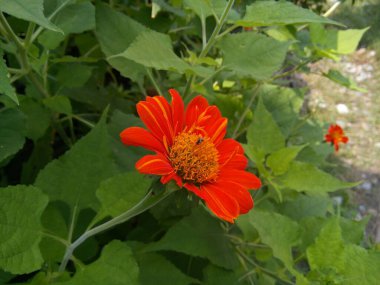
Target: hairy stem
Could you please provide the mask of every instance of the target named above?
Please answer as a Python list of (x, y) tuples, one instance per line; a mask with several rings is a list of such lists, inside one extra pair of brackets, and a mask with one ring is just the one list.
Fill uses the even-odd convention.
[(139, 214), (149, 209), (167, 197), (177, 189), (172, 190), (166, 189), (163, 193), (155, 195), (151, 189), (146, 196), (137, 204), (132, 208), (118, 216), (85, 232), (76, 240), (71, 244), (67, 248), (59, 268), (59, 272), (63, 272), (66, 267), (68, 262), (72, 257), (74, 250), (89, 238), (99, 233), (107, 230), (115, 226), (125, 222)]

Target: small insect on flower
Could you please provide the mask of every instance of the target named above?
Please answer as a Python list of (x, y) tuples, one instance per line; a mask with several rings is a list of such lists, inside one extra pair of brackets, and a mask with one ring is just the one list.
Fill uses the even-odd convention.
[(350, 139), (346, 136), (345, 135), (343, 129), (337, 124), (333, 124), (329, 126), (328, 132), (325, 136), (325, 141), (331, 143), (331, 145), (334, 145), (335, 151), (338, 152), (339, 148), (339, 143), (343, 143), (346, 144), (349, 140)]
[(127, 145), (140, 146), (156, 153), (142, 157), (136, 164), (136, 168), (140, 173), (157, 175), (161, 176), (161, 183), (165, 184), (174, 179), (179, 187), (184, 188), (201, 198), (212, 212), (220, 218), (232, 223), (241, 214), (247, 213), (253, 206), (253, 200), (248, 190), (261, 188), (261, 181), (254, 174), (246, 171), (248, 161), (244, 154), (243, 146), (235, 140), (224, 138), (227, 130), (227, 121), (216, 106), (210, 105), (204, 97), (200, 96), (195, 97), (186, 108), (178, 92), (172, 88), (168, 91), (172, 97), (171, 104), (162, 96), (147, 97), (145, 101), (140, 101), (137, 105), (137, 112), (147, 128), (133, 127), (128, 128), (121, 132), (120, 136), (123, 143)]
[(196, 143), (198, 145), (200, 144), (205, 140), (201, 137), (199, 137)]

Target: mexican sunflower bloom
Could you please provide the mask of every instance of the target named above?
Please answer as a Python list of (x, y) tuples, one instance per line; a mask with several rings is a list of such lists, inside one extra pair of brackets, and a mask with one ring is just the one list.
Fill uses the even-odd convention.
[(334, 146), (336, 153), (339, 149), (339, 143), (344, 143), (345, 145), (348, 141), (349, 140), (347, 136), (346, 137), (343, 130), (339, 125), (335, 124), (337, 125), (330, 125), (328, 132), (325, 136), (325, 138), (326, 142), (330, 142)]
[(182, 99), (176, 90), (170, 88), (169, 92), (172, 98), (171, 103), (161, 96), (147, 97), (145, 101), (140, 101), (137, 105), (137, 112), (147, 129), (139, 127), (131, 127), (122, 131), (120, 135), (122, 142), (127, 145), (140, 146), (156, 153), (144, 156), (136, 164), (136, 168), (140, 173), (157, 175), (161, 176), (161, 181), (164, 185), (173, 179), (181, 187), (185, 188), (204, 200), (208, 208), (218, 217), (232, 223), (239, 214), (247, 213), (253, 206), (253, 201), (248, 189), (258, 189), (261, 185), (260, 179), (250, 172), (245, 171), (248, 162), (241, 145), (233, 139), (225, 139), (227, 119), (223, 117), (216, 106), (210, 106), (205, 98), (201, 96), (196, 97), (185, 107)]

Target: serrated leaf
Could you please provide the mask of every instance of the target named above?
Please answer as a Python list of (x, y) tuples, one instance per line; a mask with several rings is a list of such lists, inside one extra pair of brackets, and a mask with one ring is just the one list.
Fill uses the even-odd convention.
[(267, 166), (271, 168), (275, 176), (283, 174), (288, 171), (291, 162), (295, 159), (298, 154), (305, 146), (289, 146), (291, 147), (282, 148), (272, 153), (268, 158), (266, 162)]
[(124, 76), (129, 77), (134, 80), (138, 80), (145, 72), (144, 67), (135, 62), (122, 57), (115, 57), (111, 58), (111, 56), (119, 54), (126, 50), (130, 44), (134, 41), (137, 36), (143, 32), (150, 30), (126, 15), (116, 11), (105, 5), (98, 5), (96, 8), (96, 33), (101, 49), (106, 56), (109, 63), (116, 69), (121, 72)]
[(268, 26), (291, 25), (297, 24), (318, 23), (328, 24), (341, 25), (341, 24), (324, 17), (322, 17), (314, 13), (310, 10), (304, 9), (293, 4), (289, 2), (265, 1), (258, 1), (246, 7), (246, 13), (243, 19), (237, 21), (236, 24), (247, 27), (254, 26)]
[(341, 217), (340, 218), (340, 225), (342, 232), (342, 236), (345, 242), (356, 244), (360, 244), (362, 241), (365, 233), (366, 227), (370, 219), (369, 215), (360, 220), (361, 221), (352, 220)]
[(338, 270), (344, 269), (344, 258), (343, 256), (344, 246), (342, 238), (338, 219), (335, 217), (329, 220), (324, 226), (321, 230), (319, 235), (316, 239), (315, 243), (307, 248), (307, 256), (310, 267), (312, 270), (316, 269), (331, 268), (332, 266)]
[(310, 217), (325, 217), (327, 211), (332, 204), (331, 199), (327, 196), (317, 196), (313, 197), (301, 194), (300, 194), (293, 200), (287, 201), (279, 205), (280, 211), (283, 214), (297, 221)]
[(140, 284), (143, 285), (169, 284), (184, 285), (198, 283), (196, 279), (190, 277), (181, 272), (177, 267), (161, 255), (153, 253), (147, 253), (136, 256), (138, 261), (140, 269)]
[(51, 162), (40, 172), (36, 180), (35, 185), (49, 195), (51, 201), (59, 200), (66, 202), (69, 206), (81, 209), (89, 207), (96, 210), (100, 206), (95, 194), (100, 182), (116, 173), (115, 165), (111, 156), (111, 152), (108, 143), (108, 137), (104, 117), (93, 130), (76, 143), (73, 147), (58, 159)]
[(181, 59), (173, 52), (171, 44), (171, 40), (168, 35), (162, 34), (152, 31), (147, 31), (140, 34), (133, 42), (120, 56), (133, 61), (142, 65), (146, 67), (153, 68), (160, 70), (175, 70), (180, 73), (184, 73), (186, 69), (190, 69), (190, 66), (186, 62)]
[(158, 242), (147, 247), (147, 250), (151, 251), (164, 250), (170, 250), (184, 253), (193, 256), (207, 258), (214, 264), (229, 269), (233, 269), (238, 265), (238, 261), (229, 239), (225, 235), (224, 231), (221, 227), (219, 221), (215, 219), (207, 212), (199, 208), (193, 210), (193, 213), (189, 216), (184, 218), (169, 229), (163, 238)]
[(253, 120), (247, 131), (247, 140), (249, 145), (252, 146), (255, 152), (267, 154), (279, 150), (285, 146), (285, 139), (281, 131), (276, 123), (273, 118), (271, 114), (266, 108), (263, 103), (260, 97), (254, 112)]
[(96, 194), (101, 204), (102, 210), (106, 214), (115, 217), (130, 209), (143, 199), (147, 193), (148, 189), (152, 182), (152, 180), (136, 172), (128, 172), (114, 176), (102, 182), (96, 192)]
[(0, 94), (3, 94), (8, 97), (17, 104), (19, 104), (18, 98), (14, 88), (11, 84), (10, 80), (8, 76), (7, 66), (3, 58), (3, 52), (1, 48), (0, 51)]
[(294, 221), (287, 217), (274, 212), (267, 212), (257, 209), (255, 209), (247, 214), (249, 218), (250, 223), (258, 232), (262, 242), (272, 248), (274, 256), (281, 260), (288, 269), (292, 268), (293, 264), (293, 259), (291, 250), (293, 246), (297, 245), (299, 243), (301, 232), (300, 226)]
[(0, 111), (0, 162), (4, 161), (4, 160), (18, 152), (23, 146), (25, 141), (25, 116), (20, 112), (15, 109), (9, 109)]
[(358, 91), (361, 92), (367, 92), (367, 90), (358, 86), (357, 85), (355, 81), (350, 78), (348, 78), (343, 75), (337, 70), (330, 69), (328, 73), (323, 73), (323, 75), (332, 81), (338, 84), (346, 87), (352, 90)]
[(92, 74), (92, 72), (94, 68), (91, 66), (83, 64), (77, 63), (66, 63), (61, 65), (60, 64), (57, 76), (58, 83), (66, 87), (80, 87), (84, 85), (88, 81)]
[(42, 226), (40, 220), (42, 213), (48, 202), (48, 198), (38, 188), (31, 186), (18, 185), (16, 186), (10, 186), (6, 188), (0, 188), (0, 266), (3, 270), (8, 271), (14, 274), (22, 274), (31, 272), (41, 268), (43, 261), (39, 248), (39, 244), (42, 237)]
[(245, 33), (231, 34), (224, 37), (219, 46), (223, 53), (223, 65), (227, 68), (234, 70), (238, 74), (242, 76), (248, 76), (258, 80), (262, 80), (269, 79), (275, 71), (279, 70), (285, 58), (290, 42), (281, 42), (263, 35), (252, 32), (253, 33)]
[(43, 12), (44, 8), (44, 0), (27, 0), (29, 1), (21, 0), (11, 0), (13, 1), (5, 0), (0, 0), (0, 10), (17, 18), (36, 23), (45, 28), (53, 31), (62, 32), (62, 30), (60, 29), (46, 18)]
[(319, 169), (312, 164), (295, 161), (293, 161), (290, 165), (289, 169), (287, 173), (277, 178), (277, 183), (283, 187), (289, 188), (299, 192), (304, 191), (310, 194), (321, 194), (334, 191), (340, 189), (348, 188), (353, 187), (357, 185), (357, 183), (352, 183), (344, 182)]
[(117, 285), (139, 285), (139, 268), (131, 250), (126, 244), (119, 241), (113, 241), (105, 246), (99, 259), (78, 271), (70, 281), (62, 283), (58, 283), (56, 284), (69, 285), (81, 285), (85, 284), (100, 285), (108, 284)]
[(48, 107), (48, 108), (54, 112), (60, 113), (68, 115), (72, 114), (72, 109), (70, 99), (65, 96), (52, 96), (54, 97), (50, 97), (43, 100), (43, 104)]
[(368, 251), (363, 248), (356, 245), (347, 245), (344, 250), (344, 259), (345, 263), (344, 270), (341, 272), (344, 277), (344, 284), (351, 285), (355, 285), (359, 284), (364, 285), (374, 285), (378, 283), (380, 279), (380, 273), (379, 269), (380, 259), (380, 253), (377, 251)]

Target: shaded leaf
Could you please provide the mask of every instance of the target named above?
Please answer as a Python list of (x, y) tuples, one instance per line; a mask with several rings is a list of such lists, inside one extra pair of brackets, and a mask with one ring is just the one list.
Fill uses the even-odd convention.
[(3, 58), (3, 52), (1, 48), (0, 51), (0, 94), (3, 94), (8, 97), (17, 104), (19, 104), (18, 98), (14, 88), (11, 84), (10, 80), (8, 76), (7, 66)]
[(25, 140), (25, 119), (24, 115), (20, 112), (14, 109), (9, 109), (0, 111), (0, 162), (13, 155), (19, 151), (23, 147)]
[(143, 285), (169, 284), (184, 285), (198, 283), (196, 279), (190, 277), (181, 272), (177, 267), (161, 255), (153, 253), (146, 253), (137, 256), (137, 260), (139, 264), (140, 270), (140, 284)]
[(204, 278), (204, 283), (202, 284), (209, 285), (235, 285), (239, 284), (239, 280), (238, 282), (239, 276), (233, 271), (227, 270), (210, 264), (205, 268), (204, 273), (205, 277)]
[(70, 281), (57, 284), (72, 285), (81, 285), (85, 284), (102, 285), (106, 284), (119, 285), (139, 285), (139, 268), (131, 250), (126, 244), (119, 241), (113, 241), (105, 246), (99, 259), (83, 268), (82, 270), (78, 271)]
[(20, 274), (32, 272), (42, 267), (43, 260), (39, 248), (39, 244), (42, 237), (42, 226), (40, 220), (42, 213), (48, 202), (47, 196), (42, 194), (40, 190), (32, 186), (28, 186), (18, 185), (0, 189), (0, 266), (3, 270), (8, 271), (14, 274)]
[(72, 109), (70, 100), (65, 96), (52, 96), (54, 97), (50, 97), (43, 100), (44, 105), (54, 112), (61, 113), (68, 115), (72, 114)]
[(193, 210), (193, 213), (189, 216), (184, 218), (169, 229), (163, 238), (158, 242), (147, 247), (148, 251), (157, 250), (171, 250), (180, 252), (194, 256), (207, 258), (214, 264), (229, 269), (235, 268), (238, 264), (238, 261), (229, 239), (225, 236), (218, 220), (211, 217), (210, 214), (203, 210), (198, 208)]
[(95, 128), (90, 131), (85, 137), (80, 140), (68, 151), (58, 159), (51, 162), (40, 172), (34, 184), (47, 193), (52, 201), (59, 200), (67, 202), (72, 207), (77, 207), (81, 209), (89, 207), (96, 210), (100, 205), (95, 195), (95, 192), (101, 181), (111, 176), (116, 172), (115, 167), (108, 144), (108, 137), (104, 117)]
[(106, 214), (115, 217), (130, 209), (143, 199), (147, 193), (148, 189), (152, 182), (152, 180), (137, 172), (128, 172), (114, 176), (102, 182), (96, 192), (96, 195), (101, 203), (102, 211)]
[(293, 259), (291, 250), (293, 246), (297, 245), (299, 242), (301, 230), (298, 224), (287, 217), (274, 212), (266, 212), (256, 208), (247, 214), (251, 225), (256, 228), (263, 243), (267, 244), (273, 251), (273, 255), (281, 260), (288, 269), (293, 267)]

